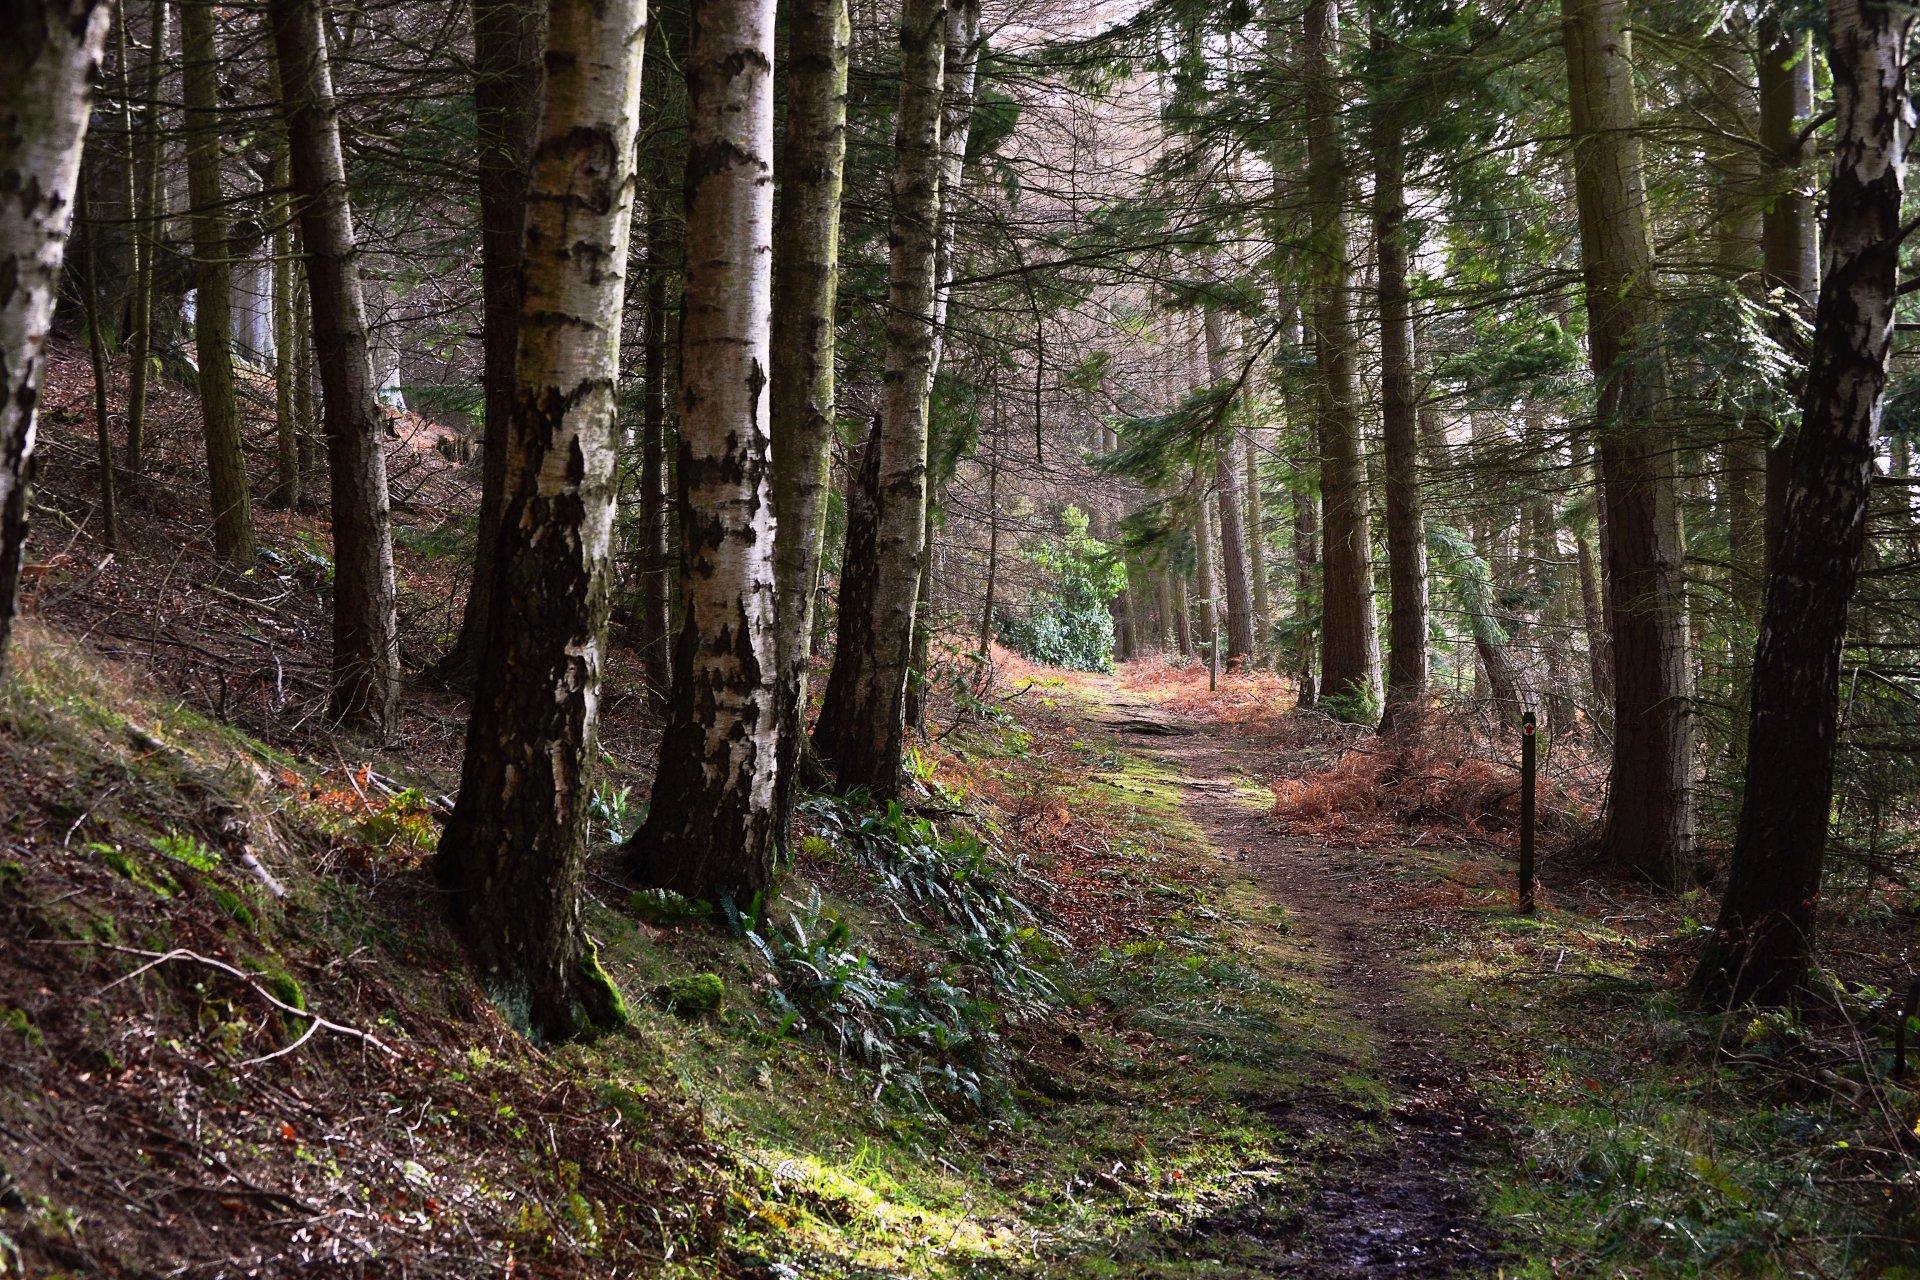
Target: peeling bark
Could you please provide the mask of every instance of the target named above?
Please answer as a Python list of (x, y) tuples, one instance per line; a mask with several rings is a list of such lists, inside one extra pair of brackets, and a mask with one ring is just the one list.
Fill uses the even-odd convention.
[(647, 820), (622, 849), (628, 872), (643, 882), (716, 903), (727, 894), (744, 908), (774, 881), (776, 846), (774, 797), (777, 745), (776, 535), (770, 467), (771, 247), (773, 224), (773, 0), (696, 0), (687, 62), (690, 134), (686, 174), (686, 271), (683, 289), (677, 477), (682, 615), (674, 647), (671, 698)]
[(901, 21), (901, 83), (895, 135), (886, 349), (881, 411), (862, 471), (870, 477), (870, 554), (858, 554), (851, 515), (842, 577), (835, 661), (813, 743), (842, 788), (864, 787), (876, 798), (892, 798), (901, 789), (906, 682), (911, 661), (919, 583), (926, 564), (927, 418), (933, 354), (946, 16), (944, 0), (907, 0)]
[(1755, 655), (1743, 800), (1727, 887), (1714, 934), (1693, 978), (1693, 992), (1713, 1004), (1786, 1001), (1804, 981), (1811, 953), (1831, 805), (1843, 649), (1865, 538), (1870, 484), (1893, 330), (1906, 159), (1915, 124), (1906, 66), (1917, 15), (1909, 8), (1857, 0), (1829, 0), (1830, 62), (1835, 102), (1835, 154), (1827, 201), (1825, 261), (1802, 414)]
[(441, 841), (437, 870), (484, 987), (511, 1021), (538, 1042), (566, 1039), (621, 1021), (623, 1009), (582, 928), (581, 899), (608, 608), (608, 570), (615, 490), (615, 387), (634, 188), (634, 158), (646, 13), (643, 0), (552, 0), (541, 125), (529, 185), (513, 408), (501, 532), (493, 560), (494, 594), (469, 724), (459, 800)]
[(45, 366), (45, 344), (54, 309), (90, 110), (90, 93), (108, 28), (110, 8), (97, 0), (33, 3), (10, 0), (0, 7), (0, 26), (7, 32), (0, 44), (0, 661), (4, 658), (13, 620), (27, 527), (30, 472), (35, 442), (35, 412)]

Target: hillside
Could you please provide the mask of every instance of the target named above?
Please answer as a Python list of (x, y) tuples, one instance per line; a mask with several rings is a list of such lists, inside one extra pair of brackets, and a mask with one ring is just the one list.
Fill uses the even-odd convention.
[[(993, 671), (945, 694), (917, 751), (915, 800), (879, 811), (818, 795), (801, 804), (794, 864), (773, 901), (739, 905), (727, 923), (671, 895), (633, 892), (604, 854), (643, 809), (655, 725), (615, 656), (588, 929), (633, 1018), (625, 1031), (545, 1053), (529, 1049), (478, 992), (446, 923), (430, 857), (458, 769), (462, 705), (448, 694), (409, 696), (405, 724), (384, 744), (334, 736), (315, 715), (325, 657), (326, 525), (312, 516), (274, 517), (254, 573), (223, 573), (196, 556), (192, 501), (131, 502), (124, 545), (110, 557), (81, 530), (87, 421), (50, 392), (32, 620), (0, 693), (0, 1166), (0, 1275), (1054, 1276), (1900, 1274), (1915, 1258), (1913, 1093), (1889, 1080), (1884, 995), (1905, 907), (1863, 898), (1828, 939), (1837, 979), (1832, 1013), (1731, 1018), (1690, 1013), (1676, 997), (1702, 904), (1623, 890), (1573, 855), (1549, 856), (1543, 913), (1510, 913), (1512, 796), (1497, 743), (1445, 724), (1397, 763), (1329, 719), (1294, 711), (1287, 681), (1140, 661), (1104, 677), (1037, 669), (997, 649)], [(399, 508), (409, 667), (424, 668), (457, 598), (443, 594), (474, 494), (466, 473), (402, 441), (424, 479)], [(1584, 805), (1576, 760), (1560, 770), (1551, 804)]]

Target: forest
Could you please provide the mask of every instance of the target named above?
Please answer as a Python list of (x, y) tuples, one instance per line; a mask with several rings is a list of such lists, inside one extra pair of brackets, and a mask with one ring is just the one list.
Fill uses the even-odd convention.
[(1920, 361), (1920, 201), (1907, 197), (1918, 9), (1877, 0), (230, 0), (0, 0), (0, 1277), (984, 1277), (1920, 1277)]

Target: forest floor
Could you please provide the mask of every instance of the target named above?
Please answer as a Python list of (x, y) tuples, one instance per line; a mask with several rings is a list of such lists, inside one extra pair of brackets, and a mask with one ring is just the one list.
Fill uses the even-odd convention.
[(1333, 1139), (1338, 1152), (1302, 1209), (1299, 1239), (1274, 1265), (1273, 1274), (1441, 1276), (1489, 1269), (1506, 1259), (1481, 1205), (1478, 1172), (1492, 1158), (1487, 1105), (1474, 1088), (1447, 1026), (1409, 1002), (1409, 986), (1416, 981), (1417, 938), (1380, 914), (1384, 899), (1368, 887), (1395, 883), (1393, 860), (1376, 853), (1337, 849), (1276, 832), (1270, 813), (1274, 758), (1255, 739), (1136, 700), (1110, 679), (1083, 681), (1093, 723), (1138, 744), (1176, 769), (1186, 812), (1205, 836), (1212, 856), (1235, 867), (1301, 930), (1338, 1005), (1354, 1019), (1386, 1095), (1373, 1111), (1296, 1096), (1272, 1098), (1269, 1111), (1284, 1129)]
[[(521, 1042), (470, 980), (430, 868), (465, 740), (462, 700), (420, 678), (455, 627), (472, 531), (474, 477), (439, 454), (430, 424), (398, 420), (391, 445), (407, 690), (404, 721), (384, 743), (337, 736), (324, 721), (331, 534), (315, 514), (262, 511), (260, 561), (239, 573), (205, 553), (192, 398), (169, 386), (156, 391), (152, 478), (123, 492), (121, 545), (97, 542), (85, 367), (66, 343), (51, 366), (24, 625), (0, 690), (0, 1276), (740, 1277), (755, 1280), (1195, 1280), (1199, 1277), (1920, 1276), (1920, 1095), (1891, 1080), (1889, 999), (1906, 985), (1920, 893), (1887, 879), (1835, 886), (1823, 902), (1823, 995), (1794, 1011), (1737, 1015), (1688, 1008), (1681, 990), (1713, 901), (1645, 893), (1566, 852), (1595, 809), (1591, 742), (1548, 744), (1540, 910), (1513, 910), (1514, 742), (1466, 710), (1392, 739), (1296, 710), (1285, 679), (1143, 660), (1097, 677), (948, 652), (907, 804), (883, 808), (808, 796), (781, 893), (726, 920), (624, 885), (609, 850), (642, 814), (658, 730), (628, 648), (611, 653), (586, 924), (632, 1015), (623, 1032), (542, 1053)], [(271, 397), (253, 397), (253, 459), (265, 464)]]

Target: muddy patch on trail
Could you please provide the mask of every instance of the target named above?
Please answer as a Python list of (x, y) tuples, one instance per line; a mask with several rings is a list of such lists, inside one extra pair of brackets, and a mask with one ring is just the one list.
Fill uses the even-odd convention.
[(1132, 737), (1157, 739), (1148, 748), (1182, 769), (1185, 812), (1219, 852), (1285, 908), (1327, 962), (1324, 979), (1367, 1033), (1386, 1094), (1385, 1105), (1372, 1109), (1330, 1096), (1302, 1095), (1253, 1101), (1317, 1168), (1317, 1188), (1304, 1204), (1258, 1200), (1218, 1219), (1195, 1221), (1192, 1234), (1237, 1240), (1242, 1259), (1259, 1258), (1246, 1274), (1338, 1280), (1384, 1276), (1428, 1279), (1486, 1272), (1511, 1259), (1485, 1218), (1472, 1174), (1496, 1154), (1492, 1116), (1464, 1072), (1449, 1060), (1435, 1028), (1405, 1001), (1403, 941), (1369, 907), (1354, 872), (1329, 858), (1329, 851), (1281, 835), (1238, 792), (1237, 780), (1257, 772), (1247, 743), (1198, 722), (1157, 711), (1153, 730), (1134, 727), (1135, 707), (1097, 722)]
[(1390, 1276), (1427, 1278), (1489, 1271), (1505, 1257), (1482, 1220), (1478, 1197), (1459, 1175), (1477, 1161), (1489, 1135), (1485, 1108), (1458, 1077), (1424, 1071), (1390, 1078), (1396, 1101), (1386, 1113), (1279, 1098), (1262, 1106), (1281, 1130), (1324, 1148), (1327, 1137), (1368, 1124), (1380, 1137), (1323, 1159), (1320, 1187), (1300, 1212), (1298, 1229), (1271, 1274), (1331, 1278)]

